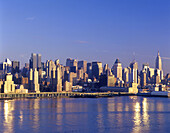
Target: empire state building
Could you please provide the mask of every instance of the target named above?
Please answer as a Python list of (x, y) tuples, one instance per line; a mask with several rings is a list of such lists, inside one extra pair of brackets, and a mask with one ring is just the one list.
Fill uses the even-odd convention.
[(162, 61), (158, 50), (158, 54), (157, 54), (155, 67), (157, 69), (162, 70)]

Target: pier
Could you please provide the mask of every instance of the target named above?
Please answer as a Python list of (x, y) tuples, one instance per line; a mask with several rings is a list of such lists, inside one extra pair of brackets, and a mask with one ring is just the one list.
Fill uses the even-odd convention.
[(87, 93), (83, 92), (85, 93), (80, 92), (82, 93), (76, 92), (42, 92), (38, 93), (0, 93), (0, 99), (4, 99), (11, 98), (15, 99), (16, 98), (27, 98), (31, 97), (38, 98), (48, 98), (63, 97), (78, 97), (82, 98), (87, 97), (87, 98), (94, 97), (94, 98), (101, 97), (108, 97), (119, 96), (123, 96), (127, 95), (130, 96), (135, 95), (134, 93), (122, 92), (101, 92)]

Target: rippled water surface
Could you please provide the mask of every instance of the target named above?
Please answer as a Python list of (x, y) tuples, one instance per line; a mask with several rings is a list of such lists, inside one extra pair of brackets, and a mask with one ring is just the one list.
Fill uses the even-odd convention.
[(131, 96), (121, 96), (123, 97), (103, 98), (72, 98), (40, 99), (24, 99), (5, 101), (0, 101), (0, 132), (10, 133), (17, 132), (29, 133), (34, 132), (38, 133), (55, 132), (68, 133), (72, 132), (79, 133), (104, 133), (114, 132), (119, 133), (123, 132), (130, 133), (146, 133), (150, 132), (152, 133), (159, 132), (163, 133), (170, 132), (170, 99), (166, 98), (150, 98)]

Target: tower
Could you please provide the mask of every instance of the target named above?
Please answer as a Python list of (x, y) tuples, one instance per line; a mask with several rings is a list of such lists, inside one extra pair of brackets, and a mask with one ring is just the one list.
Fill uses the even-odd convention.
[(70, 66), (76, 66), (77, 69), (77, 63), (76, 59), (67, 58), (66, 62), (66, 66), (72, 67)]
[(156, 58), (156, 61), (155, 68), (158, 69), (159, 72), (158, 73), (160, 80), (164, 79), (163, 78), (163, 73), (162, 66), (162, 62), (159, 52), (159, 50)]
[(54, 68), (55, 70), (56, 65), (55, 64), (51, 59), (48, 63), (48, 75), (47, 75), (50, 79), (51, 77), (51, 72)]
[(19, 61), (12, 61), (12, 74), (19, 73), (20, 63)]
[(33, 72), (33, 79), (34, 87), (34, 91), (38, 93), (40, 92), (39, 87), (40, 89), (39, 83), (38, 79), (39, 80), (38, 72), (36, 68)]
[(41, 70), (41, 54), (37, 54), (33, 53), (32, 52), (31, 57), (29, 61), (30, 65), (29, 63), (30, 67), (31, 68), (34, 70), (36, 67), (38, 71), (40, 68)]
[(157, 69), (162, 70), (162, 61), (158, 50), (158, 54), (157, 54), (155, 67)]
[(99, 79), (99, 76), (102, 74), (103, 70), (102, 66), (102, 62), (92, 62), (92, 73), (93, 77), (96, 77), (94, 78)]
[(37, 54), (37, 66), (38, 70), (41, 69), (41, 54)]
[(33, 92), (39, 93), (40, 92), (39, 88), (40, 88), (38, 80), (39, 80), (38, 73), (37, 69), (35, 68), (34, 70), (30, 69), (29, 74), (29, 89), (32, 93)]
[(109, 68), (108, 64), (105, 64), (103, 70), (103, 74), (107, 74), (107, 72)]
[(122, 76), (123, 80), (126, 84), (129, 83), (130, 78), (131, 68), (129, 67), (125, 68), (124, 67), (122, 74), (123, 72)]
[(130, 79), (130, 83), (138, 83), (138, 63), (135, 61), (133, 61), (130, 65), (131, 70)]
[(34, 71), (35, 68), (37, 68), (37, 55), (34, 53), (31, 54), (30, 63), (30, 69), (31, 67)]
[(78, 69), (84, 68), (83, 69), (83, 73), (86, 73), (87, 69), (87, 61), (78, 61)]
[(61, 75), (62, 77), (61, 72), (61, 66), (59, 64), (56, 69), (56, 75), (55, 76), (56, 80), (56, 84), (57, 92), (61, 92), (62, 90), (62, 79)]
[(112, 68), (112, 71), (116, 78), (122, 79), (122, 66), (120, 61), (118, 60), (120, 59), (116, 59), (116, 60)]
[(142, 87), (145, 87), (147, 82), (147, 72), (144, 70), (142, 70), (140, 74), (140, 83)]

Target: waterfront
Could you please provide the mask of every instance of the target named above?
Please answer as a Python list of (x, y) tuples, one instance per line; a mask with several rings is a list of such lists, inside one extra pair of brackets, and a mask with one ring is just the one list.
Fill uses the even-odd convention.
[(135, 93), (121, 92), (86, 92), (88, 93), (80, 92), (43, 92), (39, 93), (10, 93), (6, 94), (4, 93), (0, 93), (0, 100), (15, 99), (20, 98), (18, 99), (23, 98), (47, 98), (66, 97), (79, 97), (83, 98), (87, 97), (85, 98), (104, 97), (108, 97), (126, 95), (131, 96), (136, 95)]
[(170, 118), (170, 99), (168, 98), (139, 97), (135, 96), (120, 96), (122, 97), (100, 98), (46, 98), (38, 99), (20, 99), (0, 101), (0, 122), (1, 132), (7, 133), (20, 132), (28, 133), (33, 132), (64, 132), (68, 133), (73, 132), (79, 133), (90, 132), (127, 132), (131, 133), (148, 132), (168, 132), (169, 128)]

